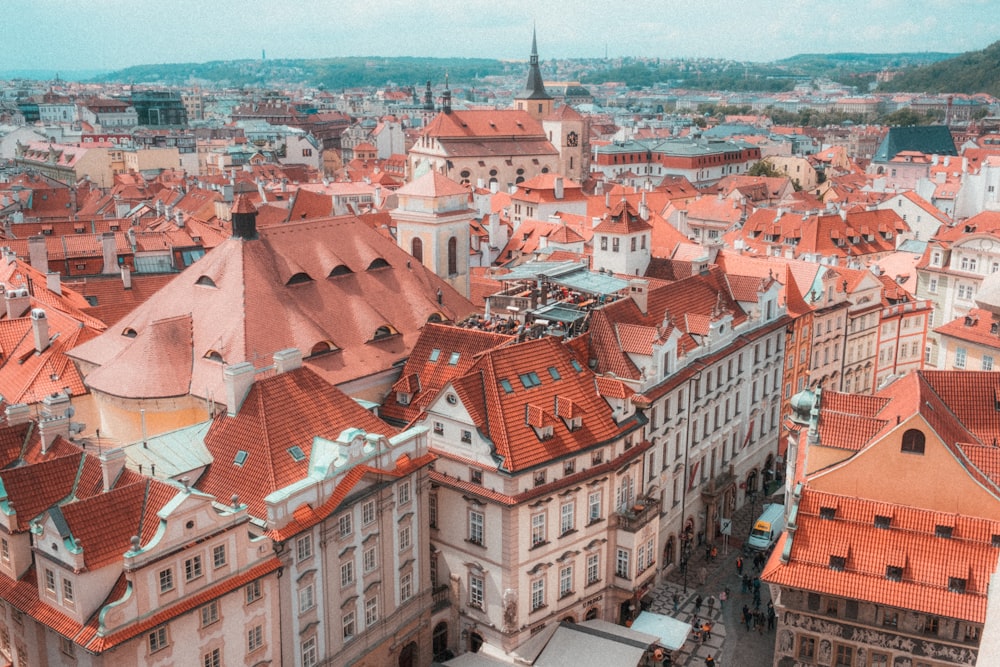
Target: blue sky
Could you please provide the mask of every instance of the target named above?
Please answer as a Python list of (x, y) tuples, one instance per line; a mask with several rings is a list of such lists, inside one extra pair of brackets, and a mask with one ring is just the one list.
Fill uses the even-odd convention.
[(713, 57), (766, 61), (809, 52), (878, 52), (929, 51), (958, 52), (981, 49), (1000, 38), (995, 28), (1000, 0), (658, 0), (652, 2), (568, 0), (471, 0), (446, 2), (409, 0), (155, 0), (4, 0), (0, 5), (0, 71), (16, 69), (117, 69), (137, 64), (259, 58), (263, 49), (269, 58), (303, 58), (357, 55), (526, 58), (533, 21), (537, 26), (541, 58), (614, 56)]

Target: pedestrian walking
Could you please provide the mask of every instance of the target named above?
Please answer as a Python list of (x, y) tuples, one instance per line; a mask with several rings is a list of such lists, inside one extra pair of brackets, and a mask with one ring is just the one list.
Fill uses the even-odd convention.
[(742, 612), (742, 619), (746, 630), (749, 631), (750, 629), (750, 622), (751, 616), (749, 607), (747, 605), (743, 605)]
[(695, 611), (700, 613), (700, 609), (703, 601), (702, 595), (698, 594), (695, 599)]
[(679, 603), (680, 599), (678, 594), (676, 592), (672, 594), (673, 611), (676, 612), (679, 610)]
[(757, 626), (758, 634), (763, 634), (764, 628), (764, 613), (760, 611), (757, 612)]
[(705, 659), (705, 663), (706, 667), (715, 667), (717, 664), (714, 658), (710, 653)]
[(776, 613), (772, 602), (769, 600), (767, 607), (767, 625), (769, 631), (775, 628), (776, 618)]
[(706, 566), (702, 565), (699, 570), (699, 574), (700, 586), (704, 586), (707, 579), (708, 572)]
[(711, 638), (711, 634), (713, 626), (708, 620), (702, 625), (703, 642)]
[(728, 598), (728, 587), (719, 593), (720, 605), (720, 610), (721, 612), (724, 608), (725, 603)]
[(742, 557), (742, 556), (738, 556), (736, 560), (736, 564), (737, 574), (742, 575), (743, 562)]
[(748, 574), (744, 574), (742, 577), (742, 592), (746, 593), (750, 591), (750, 578)]
[(707, 603), (708, 609), (710, 613), (714, 610), (715, 603), (715, 599), (714, 596), (709, 596), (707, 599)]

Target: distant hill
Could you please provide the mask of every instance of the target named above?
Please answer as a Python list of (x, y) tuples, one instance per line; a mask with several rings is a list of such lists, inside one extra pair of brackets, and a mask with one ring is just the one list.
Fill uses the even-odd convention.
[(984, 93), (1000, 98), (1000, 40), (982, 50), (964, 53), (942, 61), (905, 70), (890, 81), (879, 86), (880, 91), (894, 92), (961, 93), (967, 94)]
[(385, 85), (390, 82), (400, 85), (422, 84), (429, 79), (440, 85), (446, 73), (454, 81), (470, 81), (486, 76), (506, 73), (511, 64), (489, 59), (393, 57), (342, 57), (338, 58), (212, 61), (205, 63), (164, 64), (135, 66), (109, 73), (94, 79), (103, 82), (130, 82), (138, 84), (181, 85), (204, 82), (233, 87), (254, 86), (267, 86), (284, 83), (334, 89)]
[(801, 54), (777, 61), (775, 65), (795, 70), (803, 74), (829, 76), (831, 72), (839, 70), (857, 73), (864, 72), (876, 72), (886, 68), (903, 68), (934, 63), (954, 57), (954, 53), (931, 52), (886, 54), (861, 53), (846, 52), (830, 54)]

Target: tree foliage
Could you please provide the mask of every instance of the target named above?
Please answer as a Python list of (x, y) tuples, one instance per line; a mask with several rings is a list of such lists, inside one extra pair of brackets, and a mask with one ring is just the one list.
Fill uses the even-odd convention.
[(985, 93), (1000, 97), (1000, 42), (996, 42), (982, 50), (964, 53), (946, 60), (905, 70), (887, 82), (879, 85), (879, 90), (891, 92), (902, 91), (920, 91), (930, 93), (959, 93), (966, 94)]

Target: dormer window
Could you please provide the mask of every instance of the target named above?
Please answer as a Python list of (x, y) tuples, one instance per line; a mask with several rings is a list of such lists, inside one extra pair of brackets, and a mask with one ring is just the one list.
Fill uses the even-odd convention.
[(885, 578), (891, 581), (902, 581), (903, 573), (903, 568), (898, 566), (888, 565), (887, 564)]
[(214, 350), (210, 350), (204, 354), (204, 358), (207, 360), (219, 363), (224, 363), (224, 360), (222, 356), (218, 351)]
[(829, 562), (830, 569), (837, 571), (844, 571), (846, 567), (846, 558), (843, 556), (830, 555)]
[(314, 357), (329, 353), (337, 350), (336, 346), (330, 341), (321, 341), (313, 345), (308, 356), (310, 357)]
[(935, 536), (946, 539), (951, 539), (953, 534), (953, 527), (945, 525), (935, 525)]
[(390, 266), (388, 262), (384, 259), (379, 257), (375, 259), (368, 265), (367, 270), (371, 271), (372, 270), (388, 267)]
[(385, 325), (378, 328), (375, 332), (372, 339), (374, 341), (382, 340), (392, 336), (397, 333), (391, 326)]
[(903, 434), (901, 447), (901, 451), (910, 453), (923, 454), (925, 449), (925, 436), (920, 430), (914, 429), (909, 429)]
[(342, 264), (334, 267), (328, 274), (328, 278), (332, 278), (353, 273), (353, 271), (347, 266)]
[(133, 328), (127, 327), (122, 331), (122, 335), (126, 337), (133, 338), (137, 337), (137, 331)]
[(836, 512), (836, 508), (832, 507), (821, 507), (819, 515), (821, 519), (831, 520), (835, 519)]
[(303, 272), (298, 272), (291, 276), (286, 283), (286, 286), (290, 286), (304, 284), (313, 282), (313, 280), (307, 273)]
[(875, 515), (874, 520), (874, 527), (882, 529), (889, 529), (891, 522), (891, 517), (882, 515)]
[(534, 473), (534, 485), (539, 486), (545, 484), (546, 480), (546, 473), (543, 469)]
[(948, 582), (948, 588), (949, 592), (958, 593), (965, 593), (966, 591), (967, 580), (965, 578), (953, 577), (949, 577)]

